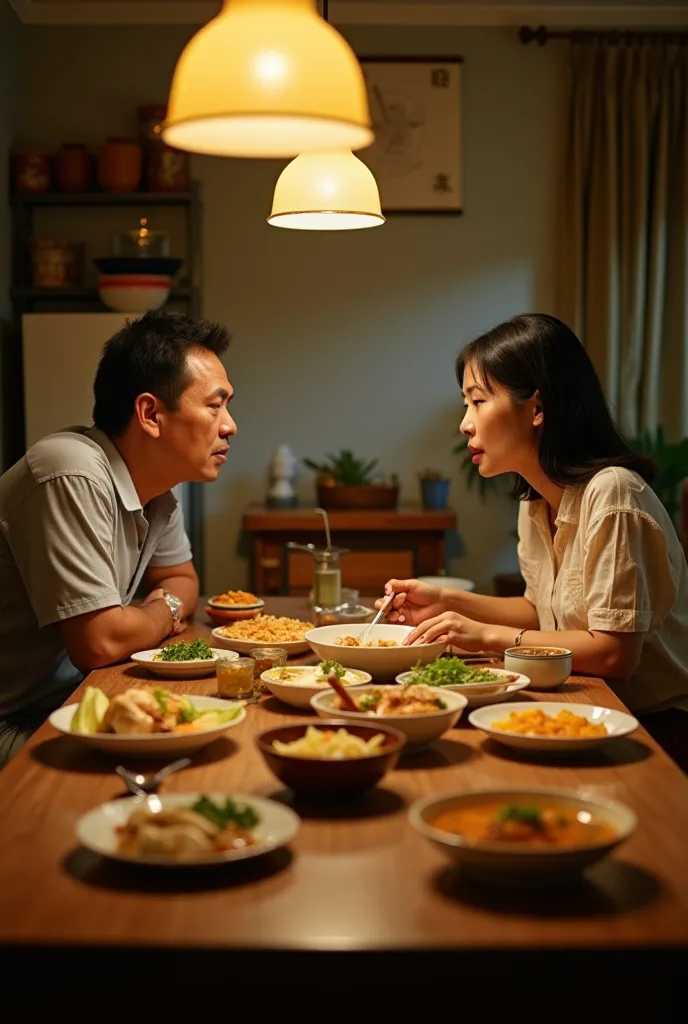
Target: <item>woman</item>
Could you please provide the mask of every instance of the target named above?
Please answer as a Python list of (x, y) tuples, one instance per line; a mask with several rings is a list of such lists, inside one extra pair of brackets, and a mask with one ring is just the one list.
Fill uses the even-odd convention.
[(572, 650), (574, 672), (606, 678), (626, 705), (643, 716), (643, 724), (683, 767), (688, 771), (688, 572), (684, 552), (665, 509), (650, 486), (655, 469), (650, 460), (632, 451), (622, 438), (609, 413), (598, 378), (584, 348), (570, 329), (551, 315), (536, 314), (514, 317), (471, 343), (459, 354), (456, 370), (467, 408), (461, 426), (481, 476), (490, 477), (509, 472), (516, 474), (515, 495), (520, 499), (518, 556), (526, 587), (524, 597), (501, 598), (430, 587), (415, 580), (390, 580), (384, 590), (396, 593), (389, 619), (416, 627), (405, 642), (442, 640), (466, 651), (500, 651), (518, 644), (563, 646)]

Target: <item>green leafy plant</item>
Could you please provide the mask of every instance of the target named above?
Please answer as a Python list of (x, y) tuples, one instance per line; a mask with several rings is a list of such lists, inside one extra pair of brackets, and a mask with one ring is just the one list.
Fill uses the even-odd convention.
[(629, 445), (636, 451), (652, 458), (657, 468), (657, 474), (652, 484), (653, 489), (666, 509), (674, 525), (678, 527), (677, 521), (681, 503), (680, 486), (688, 477), (688, 438), (673, 443), (666, 441), (663, 429), (660, 425), (654, 433), (646, 429), (640, 436), (628, 440)]
[(349, 486), (358, 486), (371, 484), (373, 480), (373, 470), (377, 465), (378, 459), (367, 460), (357, 458), (351, 450), (343, 449), (336, 455), (328, 454), (325, 462), (319, 463), (307, 458), (303, 459), (304, 464), (317, 473), (321, 482)]
[(439, 470), (426, 468), (418, 474), (420, 480), (434, 481), (438, 481), (446, 479), (445, 474)]

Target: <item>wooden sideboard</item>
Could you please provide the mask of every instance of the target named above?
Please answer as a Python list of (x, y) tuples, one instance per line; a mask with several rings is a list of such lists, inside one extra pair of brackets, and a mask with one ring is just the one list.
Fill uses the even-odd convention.
[[(362, 595), (378, 595), (389, 578), (408, 578), (420, 575), (435, 575), (445, 571), (445, 530), (456, 530), (456, 514), (451, 510), (434, 511), (415, 506), (401, 506), (394, 510), (328, 510), (333, 545), (351, 550), (341, 558), (343, 586), (358, 589)], [(252, 504), (243, 515), (243, 526), (251, 541), (251, 591), (260, 594), (308, 594), (313, 582), (313, 560), (310, 555), (288, 549), (288, 541), (324, 546), (325, 540), (322, 517), (311, 507), (277, 509)]]

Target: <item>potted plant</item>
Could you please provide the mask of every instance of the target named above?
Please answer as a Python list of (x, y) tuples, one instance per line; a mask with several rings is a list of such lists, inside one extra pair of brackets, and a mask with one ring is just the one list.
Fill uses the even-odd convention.
[(688, 478), (688, 438), (674, 443), (665, 441), (663, 428), (659, 425), (653, 435), (649, 430), (644, 431), (641, 435), (628, 441), (630, 447), (636, 451), (652, 458), (657, 468), (657, 472), (651, 486), (662, 503), (678, 532), (681, 527), (679, 523), (679, 511), (682, 505), (684, 481)]
[(317, 498), (319, 506), (325, 508), (395, 508), (398, 501), (399, 486), (396, 476), (392, 476), (389, 481), (379, 479), (380, 475), (373, 472), (378, 463), (378, 459), (366, 460), (359, 458), (350, 450), (345, 449), (336, 454), (328, 454), (325, 461), (320, 463), (308, 458), (303, 459), (304, 464), (316, 473)]
[(450, 480), (443, 476), (442, 472), (438, 470), (425, 468), (419, 475), (422, 504), (425, 509), (445, 509), (447, 504)]

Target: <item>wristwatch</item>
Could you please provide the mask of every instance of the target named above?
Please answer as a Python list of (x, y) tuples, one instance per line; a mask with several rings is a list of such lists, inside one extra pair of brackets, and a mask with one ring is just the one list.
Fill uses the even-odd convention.
[(170, 592), (165, 590), (162, 595), (162, 599), (166, 602), (172, 614), (175, 625), (177, 625), (181, 620), (181, 614), (183, 606), (182, 600), (177, 596)]

